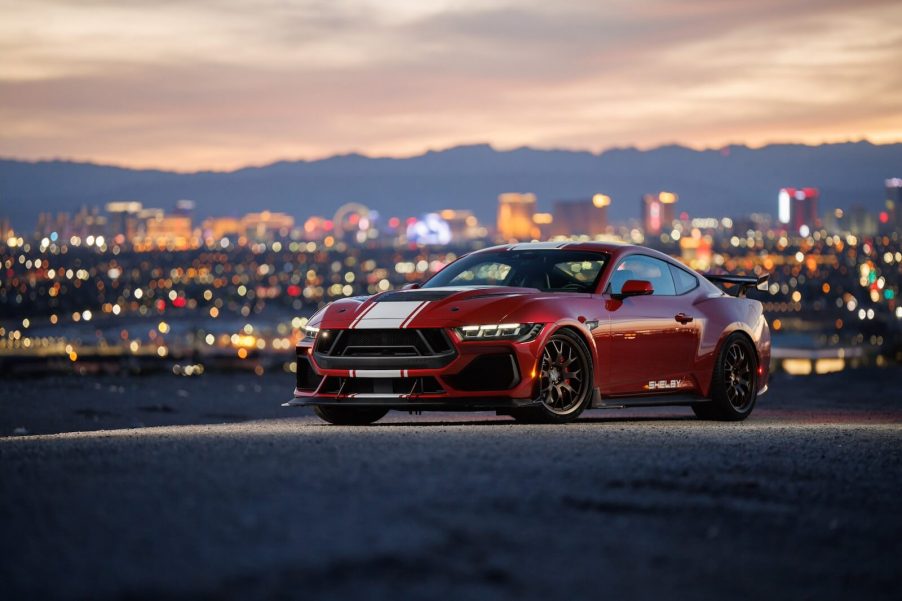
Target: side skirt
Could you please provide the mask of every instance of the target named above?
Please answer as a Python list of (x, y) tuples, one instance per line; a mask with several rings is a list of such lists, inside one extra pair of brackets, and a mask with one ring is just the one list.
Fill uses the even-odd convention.
[(599, 395), (595, 398), (589, 408), (612, 408), (645, 407), (675, 405), (690, 405), (705, 402), (710, 402), (710, 399), (691, 394), (681, 394), (650, 395), (646, 396), (608, 397), (602, 397)]

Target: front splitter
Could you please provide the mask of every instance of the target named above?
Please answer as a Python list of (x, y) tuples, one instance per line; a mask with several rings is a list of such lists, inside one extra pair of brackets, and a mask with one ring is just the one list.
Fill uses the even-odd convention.
[(465, 411), (470, 410), (500, 410), (518, 408), (539, 405), (540, 401), (532, 399), (520, 399), (505, 397), (447, 397), (439, 399), (405, 398), (397, 396), (365, 395), (349, 397), (296, 397), (282, 404), (285, 407), (325, 406), (360, 407), (381, 407), (390, 409), (405, 410)]

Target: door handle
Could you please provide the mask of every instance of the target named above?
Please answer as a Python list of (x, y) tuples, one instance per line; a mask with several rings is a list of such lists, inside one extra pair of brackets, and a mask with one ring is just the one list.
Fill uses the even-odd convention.
[(694, 318), (684, 313), (680, 313), (675, 316), (676, 321), (682, 324), (686, 324), (692, 322)]

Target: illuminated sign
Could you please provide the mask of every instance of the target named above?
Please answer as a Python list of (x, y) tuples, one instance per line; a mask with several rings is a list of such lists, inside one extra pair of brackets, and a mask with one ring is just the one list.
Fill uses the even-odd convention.
[(449, 225), (438, 213), (431, 213), (425, 215), (420, 219), (414, 221), (408, 225), (407, 232), (407, 236), (408, 240), (419, 244), (440, 245), (448, 244), (451, 240), (451, 230)]

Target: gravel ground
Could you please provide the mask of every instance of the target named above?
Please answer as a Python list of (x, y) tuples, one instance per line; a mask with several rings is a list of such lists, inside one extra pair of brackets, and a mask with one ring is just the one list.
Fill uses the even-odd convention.
[(524, 426), (487, 414), (393, 414), (375, 427), (325, 427), (307, 411), (279, 408), (292, 384), (289, 376), (207, 375), (201, 378), (49, 379), (0, 383), (0, 521), (4, 542), (0, 565), (0, 598), (300, 597), (307, 598), (688, 598), (896, 599), (902, 580), (902, 368), (803, 378), (778, 377), (750, 420), (737, 424), (698, 422), (687, 408), (591, 412), (569, 426)]

